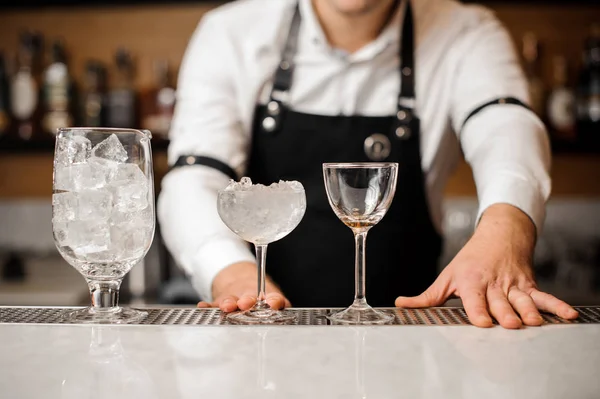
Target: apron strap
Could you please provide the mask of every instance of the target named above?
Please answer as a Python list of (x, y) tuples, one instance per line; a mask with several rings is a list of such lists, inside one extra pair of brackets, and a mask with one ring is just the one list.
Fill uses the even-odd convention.
[(414, 109), (416, 105), (415, 74), (415, 60), (414, 55), (415, 49), (414, 26), (414, 17), (410, 0), (407, 0), (403, 25), (401, 33), (400, 63), (399, 70), (401, 81), (401, 86), (398, 99), (396, 118), (396, 122), (393, 127), (392, 135), (401, 140), (405, 140), (411, 137), (413, 133), (420, 134), (416, 130), (413, 121), (415, 117)]
[[(411, 1), (407, 0), (406, 8), (401, 35), (400, 64), (401, 87), (398, 98), (397, 111), (397, 119), (398, 123), (394, 128), (394, 133), (399, 139), (407, 138), (412, 134), (410, 125), (413, 118), (416, 99), (415, 89), (414, 52), (415, 45), (414, 40), (414, 22)], [(298, 2), (295, 7), (290, 28), (282, 54), (280, 63), (275, 74), (273, 87), (266, 108), (266, 115), (262, 121), (261, 126), (264, 131), (270, 133), (275, 132), (281, 125), (284, 110), (288, 101), (289, 93), (292, 83), (294, 67), (294, 57), (297, 51), (297, 46), (301, 21), (301, 15)]]
[(414, 22), (411, 1), (407, 0), (407, 2), (401, 36), (400, 63), (401, 86), (398, 101), (398, 111), (403, 107), (413, 109), (416, 96), (415, 93), (415, 72), (414, 51), (415, 47), (414, 32)]
[(289, 91), (292, 84), (294, 65), (293, 59), (297, 51), (298, 38), (301, 20), (301, 16), (298, 2), (295, 7), (293, 16), (288, 35), (282, 55), (280, 63), (275, 74), (273, 86), (266, 109), (266, 115), (262, 122), (262, 126), (263, 130), (270, 133), (276, 131), (281, 124), (283, 110), (288, 100)]

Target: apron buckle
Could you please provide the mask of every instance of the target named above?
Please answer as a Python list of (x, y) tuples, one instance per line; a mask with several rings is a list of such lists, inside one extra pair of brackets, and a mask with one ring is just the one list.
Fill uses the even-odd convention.
[(391, 151), (391, 142), (387, 136), (379, 133), (375, 133), (365, 139), (364, 146), (364, 150), (367, 157), (373, 161), (381, 161), (385, 159), (390, 155)]

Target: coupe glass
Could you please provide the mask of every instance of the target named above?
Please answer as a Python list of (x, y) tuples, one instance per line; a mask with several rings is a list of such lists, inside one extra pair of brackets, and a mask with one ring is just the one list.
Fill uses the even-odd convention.
[(328, 316), (331, 322), (345, 324), (385, 324), (393, 321), (393, 315), (377, 311), (368, 305), (365, 294), (365, 249), (367, 232), (382, 219), (391, 205), (395, 193), (398, 167), (398, 163), (324, 163), (323, 168), (325, 186), (329, 202), (335, 213), (342, 222), (352, 229), (355, 239), (355, 298), (353, 304), (348, 308), (340, 312), (334, 313)]
[(283, 238), (295, 229), (303, 217), (306, 209), (306, 200), (304, 188), (300, 183), (295, 181), (274, 183), (269, 187), (258, 184), (254, 186), (249, 178), (243, 177), (239, 183), (231, 181), (228, 187), (218, 192), (218, 212), (225, 225), (242, 239), (254, 244), (258, 268), (258, 293), (256, 305), (249, 310), (228, 315), (228, 321), (237, 324), (288, 324), (294, 322), (297, 317), (291, 312), (271, 309), (265, 298), (266, 259), (267, 245)]
[(153, 170), (150, 144), (151, 132), (127, 129), (89, 128), (65, 128), (58, 130), (55, 147), (52, 206), (52, 220), (54, 240), (59, 252), (66, 261), (80, 272), (88, 283), (92, 303), (90, 307), (70, 312), (64, 315), (67, 321), (75, 323), (135, 323), (147, 316), (146, 312), (118, 306), (119, 289), (124, 277), (146, 254), (152, 242), (155, 225)]

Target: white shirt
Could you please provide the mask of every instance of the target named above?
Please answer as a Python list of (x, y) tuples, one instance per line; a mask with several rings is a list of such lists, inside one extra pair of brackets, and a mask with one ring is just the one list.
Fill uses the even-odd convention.
[[(480, 6), (464, 5), (452, 0), (418, 0), (412, 2), (416, 29), (416, 112), (421, 120), (421, 154), (431, 215), (437, 228), (441, 230), (443, 192), (447, 181), (462, 153), (473, 169), (480, 206), (479, 215), (493, 203), (512, 204), (528, 214), (540, 230), (543, 222), (545, 205), (551, 186), (549, 177), (550, 153), (546, 132), (540, 120), (528, 109), (515, 105), (497, 105), (486, 108), (461, 126), (471, 110), (493, 99), (512, 96), (529, 103), (527, 86), (509, 35), (490, 11)], [(247, 166), (254, 109), (257, 103), (266, 103), (288, 30), (296, 0), (238, 0), (211, 11), (203, 17), (188, 46), (180, 71), (175, 115), (170, 135), (169, 162), (174, 163), (180, 155), (204, 155), (223, 161), (243, 177)], [(390, 24), (376, 40), (351, 55), (330, 48), (309, 0), (300, 0), (302, 20), (289, 106), (299, 112), (328, 115), (354, 115), (379, 116), (395, 114), (400, 82), (398, 49), (404, 6), (400, 8)], [(192, 277), (193, 284), (204, 299), (210, 300), (212, 279), (225, 267), (236, 262), (255, 260), (247, 246), (221, 222), (216, 209), (217, 191), (228, 184), (229, 177), (206, 166), (187, 166), (172, 171), (164, 178), (158, 205), (158, 215), (166, 244), (176, 260)]]

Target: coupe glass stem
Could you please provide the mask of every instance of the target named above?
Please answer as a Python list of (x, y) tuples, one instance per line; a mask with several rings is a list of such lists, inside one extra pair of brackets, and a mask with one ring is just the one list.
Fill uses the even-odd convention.
[(92, 305), (91, 308), (95, 311), (108, 311), (118, 309), (119, 291), (122, 280), (106, 281), (92, 280), (88, 279), (87, 282), (89, 287)]
[(255, 244), (255, 249), (257, 261), (258, 273), (258, 290), (257, 301), (253, 309), (260, 310), (268, 309), (270, 308), (266, 301), (266, 260), (267, 244)]
[(355, 241), (355, 295), (354, 302), (352, 306), (367, 307), (366, 294), (366, 285), (365, 280), (366, 266), (365, 253), (366, 239), (368, 230), (364, 229), (353, 229)]

